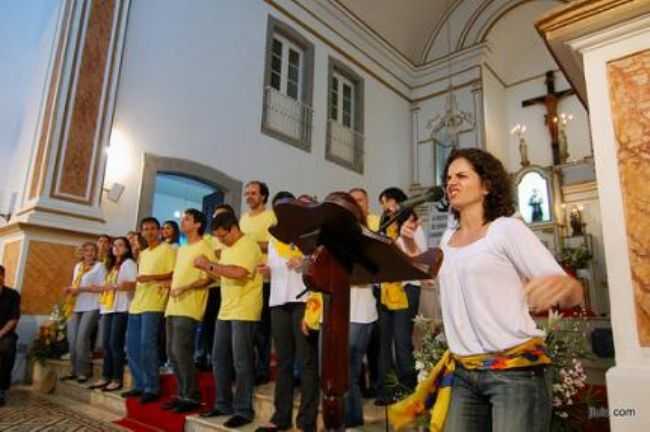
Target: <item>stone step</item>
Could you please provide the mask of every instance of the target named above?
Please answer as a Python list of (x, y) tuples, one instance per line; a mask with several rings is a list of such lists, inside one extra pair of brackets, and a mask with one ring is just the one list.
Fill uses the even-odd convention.
[[(122, 416), (126, 416), (126, 405), (124, 400), (120, 395), (121, 391), (113, 392), (103, 392), (99, 390), (91, 390), (86, 387), (93, 381), (82, 384), (72, 381), (61, 382), (57, 380), (55, 391), (56, 395), (72, 400), (88, 404), (95, 407), (100, 407), (112, 413)], [(256, 387), (254, 399), (255, 421), (251, 424), (237, 430), (245, 432), (254, 431), (258, 426), (267, 423), (274, 411), (273, 401), (274, 397), (274, 382)], [(362, 428), (355, 428), (355, 430), (373, 432), (379, 432), (385, 429), (385, 412), (384, 407), (378, 407), (373, 404), (373, 400), (364, 400), (364, 420), (367, 425)], [(185, 430), (189, 432), (231, 431), (222, 424), (228, 418), (204, 419), (195, 415), (186, 417)], [(48, 360), (46, 364), (54, 370), (58, 377), (67, 375), (69, 371), (69, 362), (62, 360)], [(101, 377), (101, 360), (93, 360), (94, 377)], [(131, 377), (127, 367), (125, 374), (125, 389), (130, 388)], [(296, 391), (294, 417), (297, 413), (299, 402), (299, 391)], [(319, 416), (320, 430), (322, 426), (322, 417)]]
[[(235, 429), (228, 428), (222, 424), (228, 419), (228, 417), (213, 419), (206, 419), (195, 416), (187, 416), (185, 426), (185, 432), (230, 432), (234, 431), (247, 432), (254, 432), (257, 427), (267, 424), (265, 420), (256, 415), (254, 422), (241, 428)], [(361, 427), (346, 429), (349, 432), (382, 432), (386, 430), (384, 424), (380, 423), (368, 424)], [(324, 430), (324, 427), (319, 416), (319, 431)], [(292, 432), (299, 432), (299, 429), (293, 427)]]

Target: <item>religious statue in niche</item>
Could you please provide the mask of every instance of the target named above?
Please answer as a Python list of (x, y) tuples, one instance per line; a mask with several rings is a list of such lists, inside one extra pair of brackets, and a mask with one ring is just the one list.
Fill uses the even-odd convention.
[(526, 223), (531, 224), (548, 223), (552, 221), (551, 208), (550, 181), (538, 167), (531, 167), (522, 171), (518, 178), (516, 185), (516, 192), (518, 204), (518, 211)]
[(542, 207), (543, 201), (538, 189), (533, 187), (532, 194), (529, 199), (528, 204), (531, 209), (531, 222), (539, 222), (543, 221), (544, 217)]

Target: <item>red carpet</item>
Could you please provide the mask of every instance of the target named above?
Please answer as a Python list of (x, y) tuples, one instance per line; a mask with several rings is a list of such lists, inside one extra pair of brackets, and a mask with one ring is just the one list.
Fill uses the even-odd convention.
[[(159, 401), (144, 405), (140, 404), (138, 398), (130, 398), (126, 401), (127, 415), (124, 419), (114, 422), (135, 432), (157, 432), (161, 431), (170, 432), (184, 432), (185, 416), (196, 413), (179, 414), (161, 409), (161, 404), (169, 400), (176, 392), (176, 382), (173, 374), (165, 374), (161, 376), (161, 397)], [(199, 385), (204, 409), (213, 405), (215, 392), (213, 375), (209, 372), (201, 372), (199, 375)]]

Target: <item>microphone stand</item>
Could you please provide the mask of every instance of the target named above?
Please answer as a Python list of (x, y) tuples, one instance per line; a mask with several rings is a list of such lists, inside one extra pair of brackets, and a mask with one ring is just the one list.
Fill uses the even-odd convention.
[(378, 232), (382, 232), (396, 221), (401, 221), (401, 218), (408, 212), (414, 210), (410, 207), (399, 207), (401, 208), (387, 219), (379, 228)]

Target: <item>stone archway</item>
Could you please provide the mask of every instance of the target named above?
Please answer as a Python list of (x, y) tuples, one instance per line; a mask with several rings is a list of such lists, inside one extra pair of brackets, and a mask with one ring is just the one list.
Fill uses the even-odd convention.
[(195, 179), (203, 183), (210, 185), (224, 193), (224, 202), (230, 204), (236, 211), (240, 209), (243, 183), (211, 167), (186, 159), (157, 156), (149, 153), (145, 153), (137, 220), (139, 221), (152, 213), (156, 176), (161, 173), (178, 175)]

